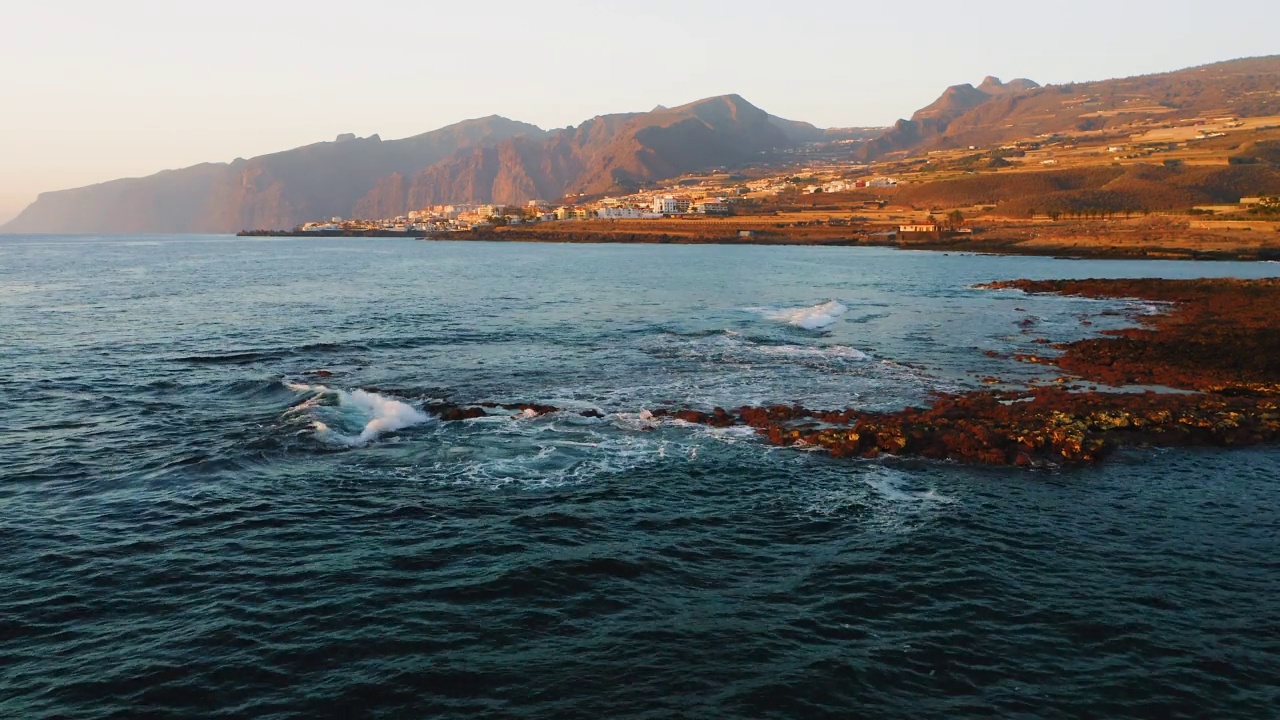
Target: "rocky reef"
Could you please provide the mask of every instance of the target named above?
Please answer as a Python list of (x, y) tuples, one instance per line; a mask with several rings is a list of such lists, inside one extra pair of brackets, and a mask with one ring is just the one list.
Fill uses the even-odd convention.
[(1181, 446), (1243, 446), (1280, 441), (1280, 405), (1275, 398), (1233, 397), (1210, 394), (1072, 392), (1056, 388), (1041, 388), (1020, 392), (977, 392), (937, 397), (931, 406), (886, 413), (846, 411), (812, 411), (799, 406), (746, 407), (731, 411), (680, 411), (668, 414), (685, 421), (716, 426), (745, 424), (755, 428), (773, 444), (820, 447), (839, 457), (910, 456), (987, 464), (1029, 466), (1089, 463), (1100, 459), (1113, 449), (1126, 445)]
[(982, 287), (989, 289), (1015, 289), (1030, 293), (1058, 293), (1096, 298), (1132, 298), (1169, 305), (1141, 318), (1142, 327), (1103, 333), (1104, 337), (1088, 339), (1060, 346), (1061, 358), (1033, 360), (1052, 364), (1085, 379), (1110, 385), (1155, 385), (1203, 392), (1242, 395), (1272, 395), (1280, 393), (1280, 278), (1257, 280), (1219, 279), (1175, 280), (1118, 280), (1016, 281), (993, 283)]
[[(1135, 327), (1057, 346), (1059, 357), (1023, 356), (1023, 361), (1054, 365), (1083, 380), (1114, 386), (1162, 386), (1163, 390), (1128, 392), (1076, 391), (1063, 387), (978, 391), (937, 396), (929, 407), (879, 413), (853, 409), (822, 411), (787, 405), (706, 410), (661, 408), (652, 411), (652, 417), (718, 427), (749, 426), (774, 445), (824, 448), (834, 456), (871, 458), (887, 455), (1026, 467), (1093, 463), (1122, 446), (1206, 446), (1239, 447), (1280, 442), (1280, 279), (1144, 280), (1013, 281), (988, 284), (985, 289), (1015, 289), (1030, 293), (1060, 293), (1099, 298), (1132, 298), (1160, 304)], [(518, 404), (461, 406), (445, 403), (426, 408), (446, 421), (480, 417), (496, 409), (539, 415), (560, 411), (550, 405)]]

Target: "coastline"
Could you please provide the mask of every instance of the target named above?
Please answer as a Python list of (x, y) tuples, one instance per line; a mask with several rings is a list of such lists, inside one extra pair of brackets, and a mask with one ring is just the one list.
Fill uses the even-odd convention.
[(236, 233), (236, 237), (290, 237), (357, 238), (407, 238), (424, 239), (424, 233), (416, 231), (408, 231), (386, 230), (334, 230), (312, 231), (282, 230), (243, 230)]
[(730, 220), (664, 221), (631, 224), (604, 222), (561, 223), (555, 227), (521, 226), (479, 229), (450, 234), (447, 239), (504, 242), (693, 244), (879, 247), (945, 252), (963, 252), (998, 255), (1064, 257), (1097, 259), (1280, 260), (1280, 233), (1254, 233), (1193, 230), (1167, 221), (1128, 224), (1103, 222), (1048, 224), (1025, 222), (1008, 222), (977, 229), (973, 233), (889, 236), (897, 227), (886, 225), (847, 226), (828, 224), (803, 225), (771, 222), (770, 217), (744, 216)]
[(1135, 224), (1085, 223), (1052, 225), (1011, 222), (977, 230), (971, 234), (889, 237), (891, 226), (800, 225), (770, 222), (766, 217), (746, 216), (729, 220), (702, 221), (668, 220), (649, 222), (594, 221), (484, 228), (446, 233), (389, 230), (275, 231), (240, 231), (239, 237), (360, 238), (412, 238), (428, 241), (605, 244), (742, 245), (840, 247), (888, 247), (908, 250), (1089, 259), (1240, 261), (1280, 261), (1280, 234), (1193, 230), (1172, 223), (1140, 225)]

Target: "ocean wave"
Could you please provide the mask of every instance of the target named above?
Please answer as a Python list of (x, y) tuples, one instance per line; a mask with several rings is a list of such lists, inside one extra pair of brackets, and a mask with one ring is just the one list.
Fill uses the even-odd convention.
[(667, 447), (678, 445), (660, 438), (607, 432), (581, 427), (565, 426), (553, 420), (531, 423), (521, 418), (503, 417), (481, 426), (474, 424), (450, 430), (447, 447), (442, 447), (436, 463), (419, 467), (418, 471), (426, 470), (429, 476), (445, 478), (451, 484), (474, 485), (496, 488), (513, 485), (529, 488), (547, 488), (578, 485), (653, 465), (667, 457)]
[(792, 326), (808, 330), (817, 330), (831, 325), (837, 322), (838, 318), (848, 312), (849, 308), (837, 300), (833, 300), (818, 305), (796, 308), (752, 308), (751, 310), (772, 321), (783, 322)]
[(679, 356), (697, 359), (706, 358), (724, 361), (753, 363), (762, 361), (779, 360), (790, 361), (808, 365), (824, 365), (866, 361), (871, 357), (862, 350), (845, 345), (803, 345), (791, 343), (777, 344), (762, 338), (749, 338), (732, 331), (723, 331), (712, 335), (693, 338), (676, 335), (665, 335), (650, 342), (651, 352), (659, 356)]
[(858, 349), (842, 345), (822, 346), (778, 345), (780, 346), (760, 345), (752, 349), (759, 354), (787, 358), (856, 361), (864, 361), (870, 359), (866, 353)]
[(295, 392), (311, 394), (309, 398), (291, 409), (292, 414), (304, 413), (311, 418), (311, 426), (317, 439), (326, 443), (349, 447), (359, 447), (369, 444), (387, 433), (426, 423), (432, 420), (430, 416), (405, 402), (380, 394), (359, 389), (348, 391), (320, 385), (285, 382), (286, 386)]
[(835, 482), (822, 478), (806, 484), (799, 495), (804, 505), (802, 515), (808, 516), (831, 517), (849, 514), (857, 516), (870, 529), (892, 532), (910, 531), (934, 513), (946, 506), (957, 504), (957, 500), (939, 493), (933, 488), (922, 488), (918, 479), (900, 470), (886, 466), (882, 459), (858, 465), (853, 472), (861, 476), (862, 484), (851, 484), (845, 479)]
[(282, 360), (299, 354), (320, 353), (335, 353), (345, 351), (369, 351), (369, 345), (362, 343), (332, 343), (322, 342), (289, 347), (263, 348), (250, 348), (219, 353), (199, 354), (169, 358), (170, 362), (197, 364), (229, 364), (240, 365), (261, 362)]

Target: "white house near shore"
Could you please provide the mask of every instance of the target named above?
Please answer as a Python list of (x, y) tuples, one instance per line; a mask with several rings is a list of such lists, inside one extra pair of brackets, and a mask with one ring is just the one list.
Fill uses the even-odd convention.
[(600, 207), (595, 210), (595, 215), (600, 219), (659, 219), (663, 217), (662, 213), (649, 211), (642, 208), (626, 207)]

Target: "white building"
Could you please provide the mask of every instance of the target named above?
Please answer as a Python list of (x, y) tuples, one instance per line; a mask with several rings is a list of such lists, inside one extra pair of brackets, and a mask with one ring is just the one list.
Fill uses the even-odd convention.
[(708, 214), (729, 214), (731, 210), (729, 203), (721, 198), (706, 198), (695, 202), (692, 204), (692, 210), (697, 213)]
[(652, 204), (653, 212), (660, 214), (676, 214), (680, 212), (678, 200), (673, 195), (666, 195), (664, 196), (654, 196)]
[(601, 219), (658, 219), (662, 217), (662, 213), (647, 211), (643, 208), (627, 207), (602, 207), (595, 210), (595, 216)]

